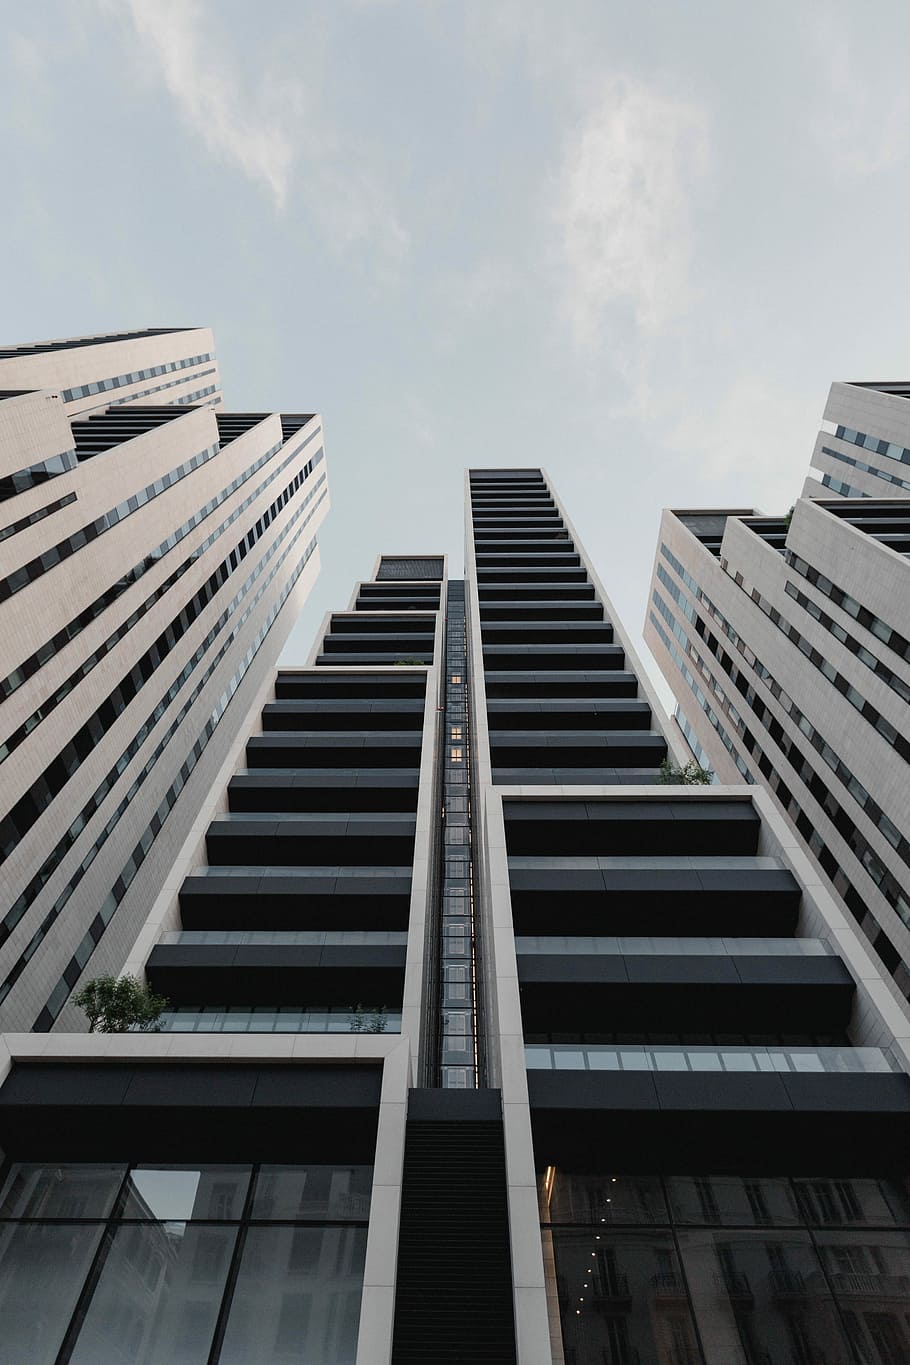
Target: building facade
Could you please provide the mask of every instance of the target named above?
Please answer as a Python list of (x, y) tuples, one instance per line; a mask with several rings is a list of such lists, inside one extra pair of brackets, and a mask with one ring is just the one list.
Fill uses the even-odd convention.
[(225, 413), (211, 331), (204, 329), (157, 330), (17, 347), (0, 353), (0, 945), (0, 1027), (43, 1030), (80, 1017), (66, 1008), (70, 995), (86, 979), (120, 968), (225, 755), (232, 733), (243, 727), (270, 679), (283, 641), (318, 572), (316, 530), (328, 506), (320, 418), (310, 414)]
[(768, 794), (742, 783), (696, 788), (660, 784), (662, 761), (684, 762), (689, 750), (660, 710), (629, 641), (544, 470), (477, 469), (467, 472), (465, 578), (450, 578), (445, 554), (383, 555), (344, 608), (327, 616), (305, 665), (278, 670), (253, 726), (237, 735), (124, 963), (170, 1000), (159, 1032), (86, 1036), (63, 1019), (48, 1033), (5, 1033), (1, 1101), (0, 1361), (370, 1365), (480, 1361), (526, 1365), (891, 1365), (909, 1352), (910, 1216), (905, 1166), (910, 1124), (910, 1026)]
[[(698, 759), (723, 781), (743, 780), (765, 785), (847, 914), (873, 947), (899, 1000), (910, 1000), (910, 622), (910, 506), (899, 473), (910, 469), (910, 451), (891, 437), (910, 441), (910, 404), (897, 386), (835, 385), (832, 390), (805, 491), (789, 518), (771, 518), (741, 510), (679, 510), (663, 512), (644, 636), (677, 698), (677, 720)], [(862, 448), (864, 469), (849, 476), (858, 486), (839, 484), (830, 471)], [(845, 424), (850, 420), (871, 427), (873, 434)]]

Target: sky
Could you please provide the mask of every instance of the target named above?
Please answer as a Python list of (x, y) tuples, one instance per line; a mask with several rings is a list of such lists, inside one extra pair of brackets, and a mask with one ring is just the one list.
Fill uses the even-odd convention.
[(38, 0), (0, 3), (5, 38), (0, 50), (0, 343), (150, 326), (212, 325), (229, 409), (322, 412), (333, 508), (320, 534), (323, 572), (285, 650), (285, 662), (303, 662), (322, 614), (344, 605), (379, 553), (448, 552), (453, 576), (462, 571), (463, 468), (469, 464), (545, 465), (628, 629), (640, 637), (661, 507), (739, 505), (784, 512), (799, 493), (831, 381), (910, 376), (906, 226), (910, 219), (910, 8), (905, 1), (567, 0), (324, 0)]

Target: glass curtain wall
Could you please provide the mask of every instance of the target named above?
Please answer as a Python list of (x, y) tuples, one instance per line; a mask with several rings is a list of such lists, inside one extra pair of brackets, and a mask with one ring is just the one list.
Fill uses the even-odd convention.
[(18, 1164), (8, 1167), (0, 1189), (0, 1365), (216, 1365), (280, 1365), (306, 1361), (354, 1365), (372, 1178), (372, 1166), (277, 1165), (133, 1166), (110, 1164)]
[(910, 1359), (910, 1191), (907, 1180), (879, 1178), (594, 1175), (549, 1168), (541, 1175), (540, 1190), (544, 1241), (555, 1262), (567, 1365), (905, 1365)]

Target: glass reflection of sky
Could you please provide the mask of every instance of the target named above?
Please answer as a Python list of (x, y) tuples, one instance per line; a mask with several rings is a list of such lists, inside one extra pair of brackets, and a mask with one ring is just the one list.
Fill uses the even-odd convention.
[(124, 1217), (148, 1217), (162, 1221), (182, 1220), (192, 1217), (201, 1176), (200, 1170), (147, 1168), (132, 1170), (130, 1178), (130, 1191)]

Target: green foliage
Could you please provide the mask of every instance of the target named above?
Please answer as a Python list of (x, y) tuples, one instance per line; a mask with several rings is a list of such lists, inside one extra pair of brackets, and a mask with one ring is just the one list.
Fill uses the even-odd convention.
[(395, 660), (394, 666), (423, 666), (424, 661), (418, 658), (410, 657)]
[(351, 1007), (350, 1020), (350, 1031), (356, 1033), (385, 1033), (387, 1025), (387, 1006), (383, 1005), (378, 1007), (368, 1006), (359, 1003)]
[(789, 529), (795, 509), (795, 503), (789, 510), (786, 515), (784, 519), (786, 527)]
[(710, 770), (701, 767), (697, 762), (693, 760), (681, 766), (668, 757), (661, 762), (659, 780), (660, 784), (675, 785), (708, 785), (712, 783), (714, 775)]
[(108, 1033), (131, 1031), (157, 1031), (160, 1016), (170, 1001), (153, 993), (145, 983), (130, 975), (117, 978), (108, 975), (92, 979), (73, 999), (73, 1003), (84, 1011), (89, 1021), (89, 1031)]

